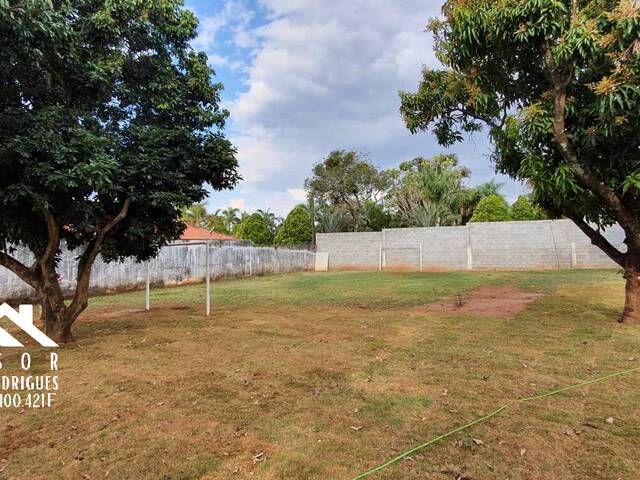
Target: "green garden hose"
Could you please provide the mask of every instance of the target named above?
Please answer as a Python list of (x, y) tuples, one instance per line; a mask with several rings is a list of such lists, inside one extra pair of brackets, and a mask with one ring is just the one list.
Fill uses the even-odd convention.
[(414, 453), (438, 442), (456, 433), (464, 430), (489, 419), (499, 414), (510, 406), (517, 403), (536, 400), (555, 395), (564, 392), (600, 382), (611, 378), (628, 374), (640, 370), (640, 366), (631, 369), (613, 373), (594, 379), (554, 390), (541, 394), (519, 399), (508, 403), (502, 406), (496, 410), (484, 416), (434, 438), (422, 444), (408, 450), (382, 464), (356, 476), (351, 480), (359, 480), (382, 470), (400, 461)]

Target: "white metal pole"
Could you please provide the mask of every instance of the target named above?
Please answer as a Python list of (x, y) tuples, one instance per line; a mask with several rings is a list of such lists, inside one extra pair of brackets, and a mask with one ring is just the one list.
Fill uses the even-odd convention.
[(559, 271), (561, 267), (560, 262), (560, 258), (558, 250), (557, 243), (553, 227), (555, 221), (550, 219), (549, 223), (551, 236), (553, 241), (554, 249), (557, 264), (557, 268)]
[(572, 228), (571, 233), (571, 268), (577, 268), (578, 263), (577, 256), (576, 244), (575, 235), (575, 228)]
[(421, 273), (423, 270), (423, 250), (422, 243), (420, 243), (419, 246), (419, 266)]
[(205, 256), (206, 262), (206, 279), (205, 283), (206, 287), (206, 316), (209, 316), (211, 311), (211, 304), (210, 281), (210, 245), (208, 241), (205, 245), (206, 252)]
[(382, 271), (382, 260), (383, 250), (382, 241), (379, 246), (379, 266), (378, 270), (381, 271)]
[(249, 276), (252, 276), (252, 260), (253, 254), (252, 256), (253, 247), (249, 247)]
[(467, 256), (467, 269), (472, 271), (473, 267), (473, 256), (471, 240), (471, 228), (469, 224), (466, 225), (466, 226)]
[(150, 309), (150, 274), (149, 261), (147, 261), (146, 264), (146, 275), (145, 302), (145, 310), (149, 311)]
[(382, 264), (381, 271), (382, 269), (383, 271), (386, 266), (386, 244), (385, 246), (386, 240), (385, 229), (382, 229)]

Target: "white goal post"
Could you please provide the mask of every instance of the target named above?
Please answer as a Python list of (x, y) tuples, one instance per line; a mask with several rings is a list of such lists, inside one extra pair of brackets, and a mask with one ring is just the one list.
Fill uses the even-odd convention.
[(379, 248), (379, 271), (383, 271), (387, 265), (387, 250), (396, 250), (400, 249), (407, 250), (414, 250), (418, 255), (418, 267), (419, 271), (423, 271), (423, 247), (422, 243), (385, 243), (381, 242)]

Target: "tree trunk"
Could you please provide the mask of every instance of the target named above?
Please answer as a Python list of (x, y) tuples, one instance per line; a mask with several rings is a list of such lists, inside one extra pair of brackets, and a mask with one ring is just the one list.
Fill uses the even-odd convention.
[(64, 299), (61, 294), (50, 294), (42, 297), (41, 303), (42, 307), (41, 319), (44, 327), (44, 333), (54, 341), (59, 344), (68, 343), (74, 340), (73, 336), (71, 332), (71, 327), (79, 314), (74, 315), (70, 309), (66, 305)]
[(58, 344), (73, 342), (74, 338), (71, 332), (71, 325), (73, 324), (73, 320), (69, 321), (66, 314), (60, 315), (56, 315), (54, 311), (49, 310), (45, 316), (45, 334)]
[(74, 339), (71, 331), (71, 327), (79, 315), (86, 307), (88, 303), (88, 289), (84, 287), (86, 282), (79, 282), (76, 286), (76, 291), (71, 304), (67, 306), (63, 295), (58, 276), (55, 270), (55, 266), (49, 266), (49, 268), (43, 268), (42, 282), (39, 292), (41, 300), (42, 310), (41, 318), (43, 322), (45, 334), (58, 344), (71, 343)]
[(44, 324), (45, 334), (57, 343), (67, 343), (73, 341), (71, 326), (88, 305), (89, 286), (92, 266), (100, 252), (104, 238), (126, 217), (131, 202), (131, 198), (126, 198), (119, 212), (102, 227), (96, 229), (94, 238), (87, 245), (78, 262), (76, 290), (71, 302), (68, 306), (65, 302), (59, 278), (56, 272), (57, 258), (60, 252), (62, 225), (58, 224), (52, 213), (44, 206), (42, 210), (47, 229), (48, 241), (44, 251), (33, 251), (36, 261), (30, 268), (0, 249), (0, 265), (9, 269), (34, 289), (37, 293), (41, 301), (42, 311), (41, 319)]
[(621, 317), (620, 322), (632, 324), (640, 324), (640, 262), (632, 255), (628, 262), (624, 277), (626, 278), (625, 297), (625, 306)]

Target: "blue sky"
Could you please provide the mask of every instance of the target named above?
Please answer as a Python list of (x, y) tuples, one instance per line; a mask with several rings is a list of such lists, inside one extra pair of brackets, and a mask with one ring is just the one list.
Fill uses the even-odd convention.
[[(439, 14), (439, 3), (420, 0), (352, 0), (345, 2), (318, 0), (215, 0), (191, 0), (186, 3), (200, 18), (199, 35), (193, 46), (207, 52), (217, 80), (224, 84), (223, 101), (231, 116), (226, 133), (237, 148), (241, 174), (245, 179), (233, 191), (213, 192), (206, 203), (211, 210), (232, 206), (247, 210), (269, 209), (283, 216), (296, 204), (304, 200), (303, 184), (313, 165), (335, 149), (353, 149), (366, 154), (373, 163), (382, 168), (388, 168), (418, 156), (428, 157), (445, 151), (429, 133), (412, 136), (404, 127), (399, 115), (398, 90), (415, 90), (422, 66), (437, 66), (430, 37), (424, 30), (428, 18)], [(458, 153), (461, 163), (472, 169), (471, 185), (494, 178), (494, 169), (488, 160), (489, 146), (483, 134), (477, 134), (447, 151)], [(501, 176), (505, 195), (512, 201), (523, 190), (523, 186)]]

